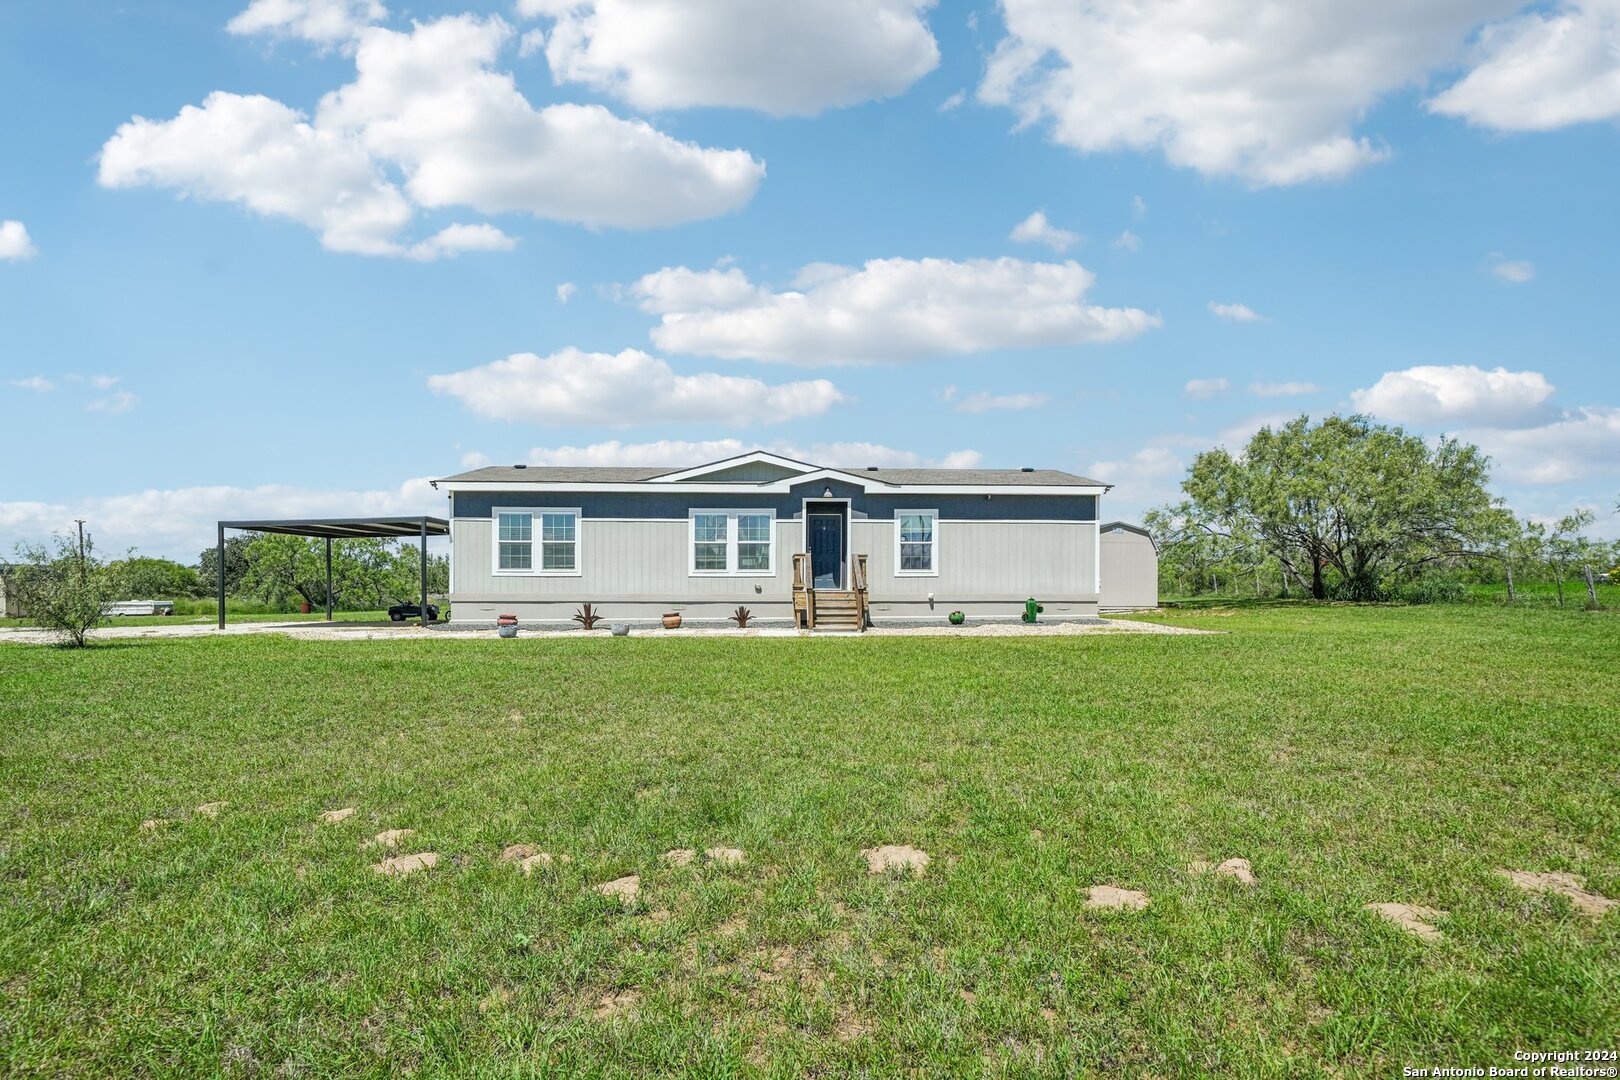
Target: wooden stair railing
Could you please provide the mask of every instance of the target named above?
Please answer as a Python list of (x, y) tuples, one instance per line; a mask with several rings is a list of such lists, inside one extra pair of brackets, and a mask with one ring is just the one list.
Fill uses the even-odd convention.
[(815, 625), (813, 580), (809, 572), (809, 552), (793, 554), (793, 598), (795, 625), (798, 626), (801, 612), (804, 618), (804, 629), (813, 630)]
[(868, 558), (867, 554), (854, 555), (852, 587), (857, 599), (857, 611), (860, 627), (863, 632), (868, 623), (867, 562)]

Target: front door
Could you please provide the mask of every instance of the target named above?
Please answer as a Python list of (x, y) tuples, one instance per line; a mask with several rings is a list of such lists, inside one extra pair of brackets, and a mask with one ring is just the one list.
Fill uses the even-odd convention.
[(844, 521), (841, 513), (808, 513), (809, 537), (808, 543), (811, 559), (813, 586), (819, 589), (842, 589), (844, 585)]

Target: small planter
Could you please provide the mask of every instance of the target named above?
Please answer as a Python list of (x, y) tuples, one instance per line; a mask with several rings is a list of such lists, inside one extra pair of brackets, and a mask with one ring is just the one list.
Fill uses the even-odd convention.
[(503, 638), (515, 638), (518, 633), (518, 620), (515, 615), (505, 614), (498, 617), (497, 622), (498, 635)]
[(305, 601), (300, 603), (299, 608), (300, 613), (305, 614), (311, 613), (312, 607), (309, 602)]
[(675, 629), (680, 628), (682, 621), (681, 613), (677, 612), (666, 612), (662, 617), (662, 626), (666, 629)]
[(628, 623), (615, 623), (610, 625), (610, 629), (612, 636), (629, 636), (631, 628)]
[(948, 621), (953, 625), (962, 625), (965, 621), (965, 613), (960, 610), (949, 612)]

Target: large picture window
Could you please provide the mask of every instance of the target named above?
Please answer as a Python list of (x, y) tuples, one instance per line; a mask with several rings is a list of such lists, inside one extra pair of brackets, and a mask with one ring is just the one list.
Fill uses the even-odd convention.
[(496, 574), (576, 575), (580, 573), (579, 536), (580, 510), (547, 508), (498, 508), (494, 509), (494, 566)]
[(751, 575), (768, 576), (774, 574), (774, 512), (754, 510), (694, 510), (690, 517), (690, 544), (689, 573), (693, 575)]
[(937, 540), (937, 512), (930, 510), (896, 510), (896, 525), (895, 574), (901, 575), (938, 576)]

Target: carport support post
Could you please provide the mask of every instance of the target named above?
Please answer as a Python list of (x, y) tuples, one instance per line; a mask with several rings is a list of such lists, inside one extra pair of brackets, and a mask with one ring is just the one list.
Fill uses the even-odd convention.
[(218, 611), (218, 628), (222, 630), (225, 626), (226, 611), (225, 556), (225, 550), (224, 525), (220, 524), (217, 530), (217, 570), (218, 574), (217, 589)]
[(427, 517), (421, 519), (420, 528), (420, 617), (421, 625), (425, 626), (429, 623), (428, 610), (428, 557), (426, 548), (428, 534)]
[(333, 540), (329, 535), (325, 540), (326, 601), (326, 620), (330, 623), (333, 619), (332, 568)]

